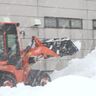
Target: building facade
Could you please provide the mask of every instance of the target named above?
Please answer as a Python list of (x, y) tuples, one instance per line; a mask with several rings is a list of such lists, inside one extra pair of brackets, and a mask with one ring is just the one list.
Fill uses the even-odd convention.
[[(96, 42), (96, 0), (0, 0), (0, 18), (5, 17), (7, 17), (11, 19), (11, 21), (15, 22), (19, 22), (21, 26), (21, 31), (22, 29), (24, 33), (21, 33), (22, 48), (23, 47), (25, 47), (29, 42), (32, 35), (38, 36), (40, 38), (55, 38), (68, 37), (73, 41), (77, 41), (78, 39), (81, 43), (81, 49), (79, 52), (72, 56), (66, 56), (62, 58), (54, 59), (52, 58), (48, 60), (45, 60), (41, 61), (37, 64), (33, 65), (33, 68), (46, 69), (46, 70), (49, 69), (51, 70), (56, 69), (58, 70), (63, 68), (67, 66), (68, 61), (72, 59), (73, 58), (81, 58), (85, 56), (95, 48)], [(34, 27), (34, 20), (37, 20), (35, 19), (39, 19), (41, 20), (41, 24), (38, 28)]]

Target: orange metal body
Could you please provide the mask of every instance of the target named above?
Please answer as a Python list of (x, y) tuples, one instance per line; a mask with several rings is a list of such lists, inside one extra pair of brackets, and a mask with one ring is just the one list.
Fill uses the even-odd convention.
[[(43, 44), (37, 37), (33, 36), (32, 38), (35, 42), (35, 47), (34, 48), (30, 48), (27, 52), (23, 50), (20, 55), (22, 56), (20, 56), (22, 60), (21, 64), (22, 62), (22, 67), (20, 69), (16, 68), (16, 65), (15, 67), (13, 63), (13, 65), (8, 63), (7, 59), (6, 61), (2, 60), (0, 60), (0, 71), (2, 71), (10, 73), (14, 75), (17, 81), (17, 83), (20, 82), (26, 82), (27, 78), (26, 80), (28, 74), (31, 69), (29, 65), (29, 61), (28, 61), (30, 57), (38, 56), (42, 56), (46, 58), (47, 54), (48, 55), (55, 57), (56, 57), (60, 56), (56, 54), (56, 53), (49, 49), (44, 45)], [(6, 47), (6, 35), (4, 38), (4, 43), (5, 45), (4, 46)], [(3, 49), (5, 50), (5, 54), (6, 52), (7, 54), (6, 49)]]

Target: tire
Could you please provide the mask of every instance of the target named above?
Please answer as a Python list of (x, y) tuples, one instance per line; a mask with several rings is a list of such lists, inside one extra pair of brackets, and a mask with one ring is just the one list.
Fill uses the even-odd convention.
[(27, 78), (26, 82), (24, 82), (25, 85), (36, 86), (37, 84), (36, 85), (37, 78), (36, 80), (37, 76), (37, 75), (39, 71), (39, 70), (30, 70), (30, 71)]
[(16, 80), (14, 75), (10, 73), (4, 72), (0, 72), (0, 86), (8, 86), (12, 87), (16, 86)]
[(37, 85), (42, 86), (46, 85), (48, 82), (51, 82), (51, 79), (48, 73), (44, 72), (41, 72), (38, 78), (37, 79)]
[[(51, 79), (48, 73), (38, 70), (31, 70), (29, 73), (27, 80), (27, 84), (26, 82), (25, 85), (36, 86), (43, 86), (49, 82), (51, 82)], [(46, 82), (41, 82), (43, 81), (48, 81)]]

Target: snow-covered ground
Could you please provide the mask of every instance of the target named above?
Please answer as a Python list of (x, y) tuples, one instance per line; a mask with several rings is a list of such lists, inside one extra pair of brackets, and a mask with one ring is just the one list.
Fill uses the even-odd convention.
[(13, 88), (5, 87), (0, 88), (0, 96), (96, 96), (96, 81), (92, 79), (87, 78), (78, 76), (74, 76), (68, 75), (70, 76), (59, 77), (61, 78), (56, 79), (52, 82), (47, 84), (46, 86), (42, 87), (39, 86), (35, 87), (25, 86), (22, 84), (18, 84), (17, 87)]
[(94, 50), (86, 56), (84, 58), (80, 59), (77, 58), (70, 61), (68, 65), (69, 66), (60, 71), (55, 71), (51, 76), (53, 80), (53, 81), (49, 83), (45, 86), (43, 87), (39, 86), (35, 87), (26, 86), (23, 84), (22, 83), (17, 85), (18, 86), (13, 88), (7, 87), (1, 87), (0, 90), (0, 96), (96, 96), (96, 49)]

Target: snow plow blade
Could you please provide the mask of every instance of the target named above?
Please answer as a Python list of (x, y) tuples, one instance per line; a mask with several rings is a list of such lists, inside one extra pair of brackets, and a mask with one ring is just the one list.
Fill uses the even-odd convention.
[(75, 45), (70, 39), (64, 38), (55, 38), (53, 39), (44, 39), (43, 41), (44, 45), (48, 47), (50, 49), (57, 53), (58, 55), (62, 57), (62, 56), (71, 55), (75, 54), (78, 50), (78, 49)]

